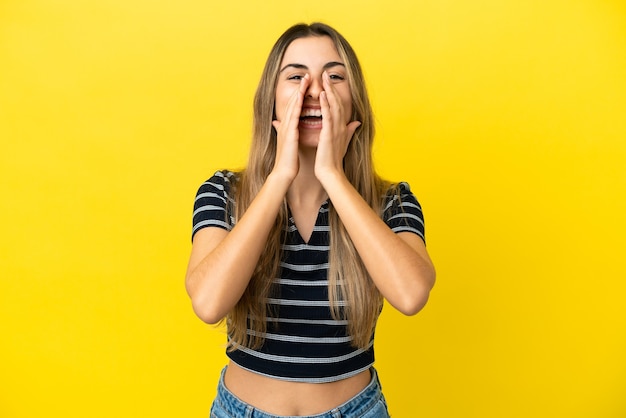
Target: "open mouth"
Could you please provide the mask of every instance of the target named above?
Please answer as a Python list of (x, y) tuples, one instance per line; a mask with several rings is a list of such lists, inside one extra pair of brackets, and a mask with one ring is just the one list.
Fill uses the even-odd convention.
[(322, 114), (321, 109), (303, 109), (300, 116), (300, 120), (305, 121), (320, 121), (322, 118)]
[(306, 108), (301, 110), (300, 121), (302, 125), (312, 127), (317, 127), (321, 126), (322, 114), (320, 109), (314, 109)]

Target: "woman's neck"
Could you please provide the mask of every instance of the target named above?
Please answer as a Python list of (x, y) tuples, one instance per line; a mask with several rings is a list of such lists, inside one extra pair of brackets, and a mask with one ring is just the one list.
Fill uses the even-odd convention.
[(329, 197), (314, 173), (315, 155), (315, 149), (307, 153), (308, 149), (300, 152), (299, 167), (298, 173), (287, 192), (287, 201), (292, 206), (314, 206), (318, 207)]

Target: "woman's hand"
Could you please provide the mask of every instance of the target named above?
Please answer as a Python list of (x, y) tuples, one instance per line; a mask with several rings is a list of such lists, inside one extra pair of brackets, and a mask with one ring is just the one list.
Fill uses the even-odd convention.
[(353, 121), (346, 124), (352, 109), (344, 109), (341, 102), (338, 97), (327, 72), (323, 72), (322, 77), (324, 91), (320, 92), (320, 101), (322, 116), (322, 126), (316, 155), (315, 168), (315, 174), (318, 179), (323, 182), (322, 178), (330, 174), (343, 174), (343, 160), (350, 142), (355, 131), (362, 123), (358, 121)]
[(273, 169), (273, 173), (284, 174), (288, 179), (293, 180), (296, 176), (299, 170), (299, 129), (300, 117), (305, 93), (311, 81), (308, 72), (304, 76), (288, 102), (284, 113), (286, 117), (281, 121), (275, 119), (272, 123), (277, 132), (277, 150), (275, 163)]

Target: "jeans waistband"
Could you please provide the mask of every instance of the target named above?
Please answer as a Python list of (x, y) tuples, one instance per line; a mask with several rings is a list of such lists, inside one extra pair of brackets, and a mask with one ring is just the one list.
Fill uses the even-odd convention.
[[(298, 418), (331, 418), (359, 416), (375, 406), (383, 396), (379, 379), (376, 370), (370, 367), (371, 375), (371, 379), (368, 385), (352, 398), (340, 405), (324, 413)], [(237, 398), (234, 394), (227, 389), (224, 383), (224, 375), (227, 367), (223, 368), (219, 382), (217, 394), (215, 401), (219, 403), (220, 407), (229, 412), (234, 417), (259, 418), (286, 418), (288, 417), (269, 414), (254, 407)]]

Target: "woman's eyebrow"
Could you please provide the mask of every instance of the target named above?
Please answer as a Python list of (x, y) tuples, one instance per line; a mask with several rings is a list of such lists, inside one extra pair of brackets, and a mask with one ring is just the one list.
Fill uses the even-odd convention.
[[(291, 67), (292, 68), (307, 70), (309, 69), (305, 64), (291, 63), (284, 66), (279, 72), (283, 72), (286, 69)], [(323, 66), (324, 71), (325, 70), (337, 66), (341, 66), (345, 67), (345, 66), (342, 62), (332, 61), (327, 63)]]

